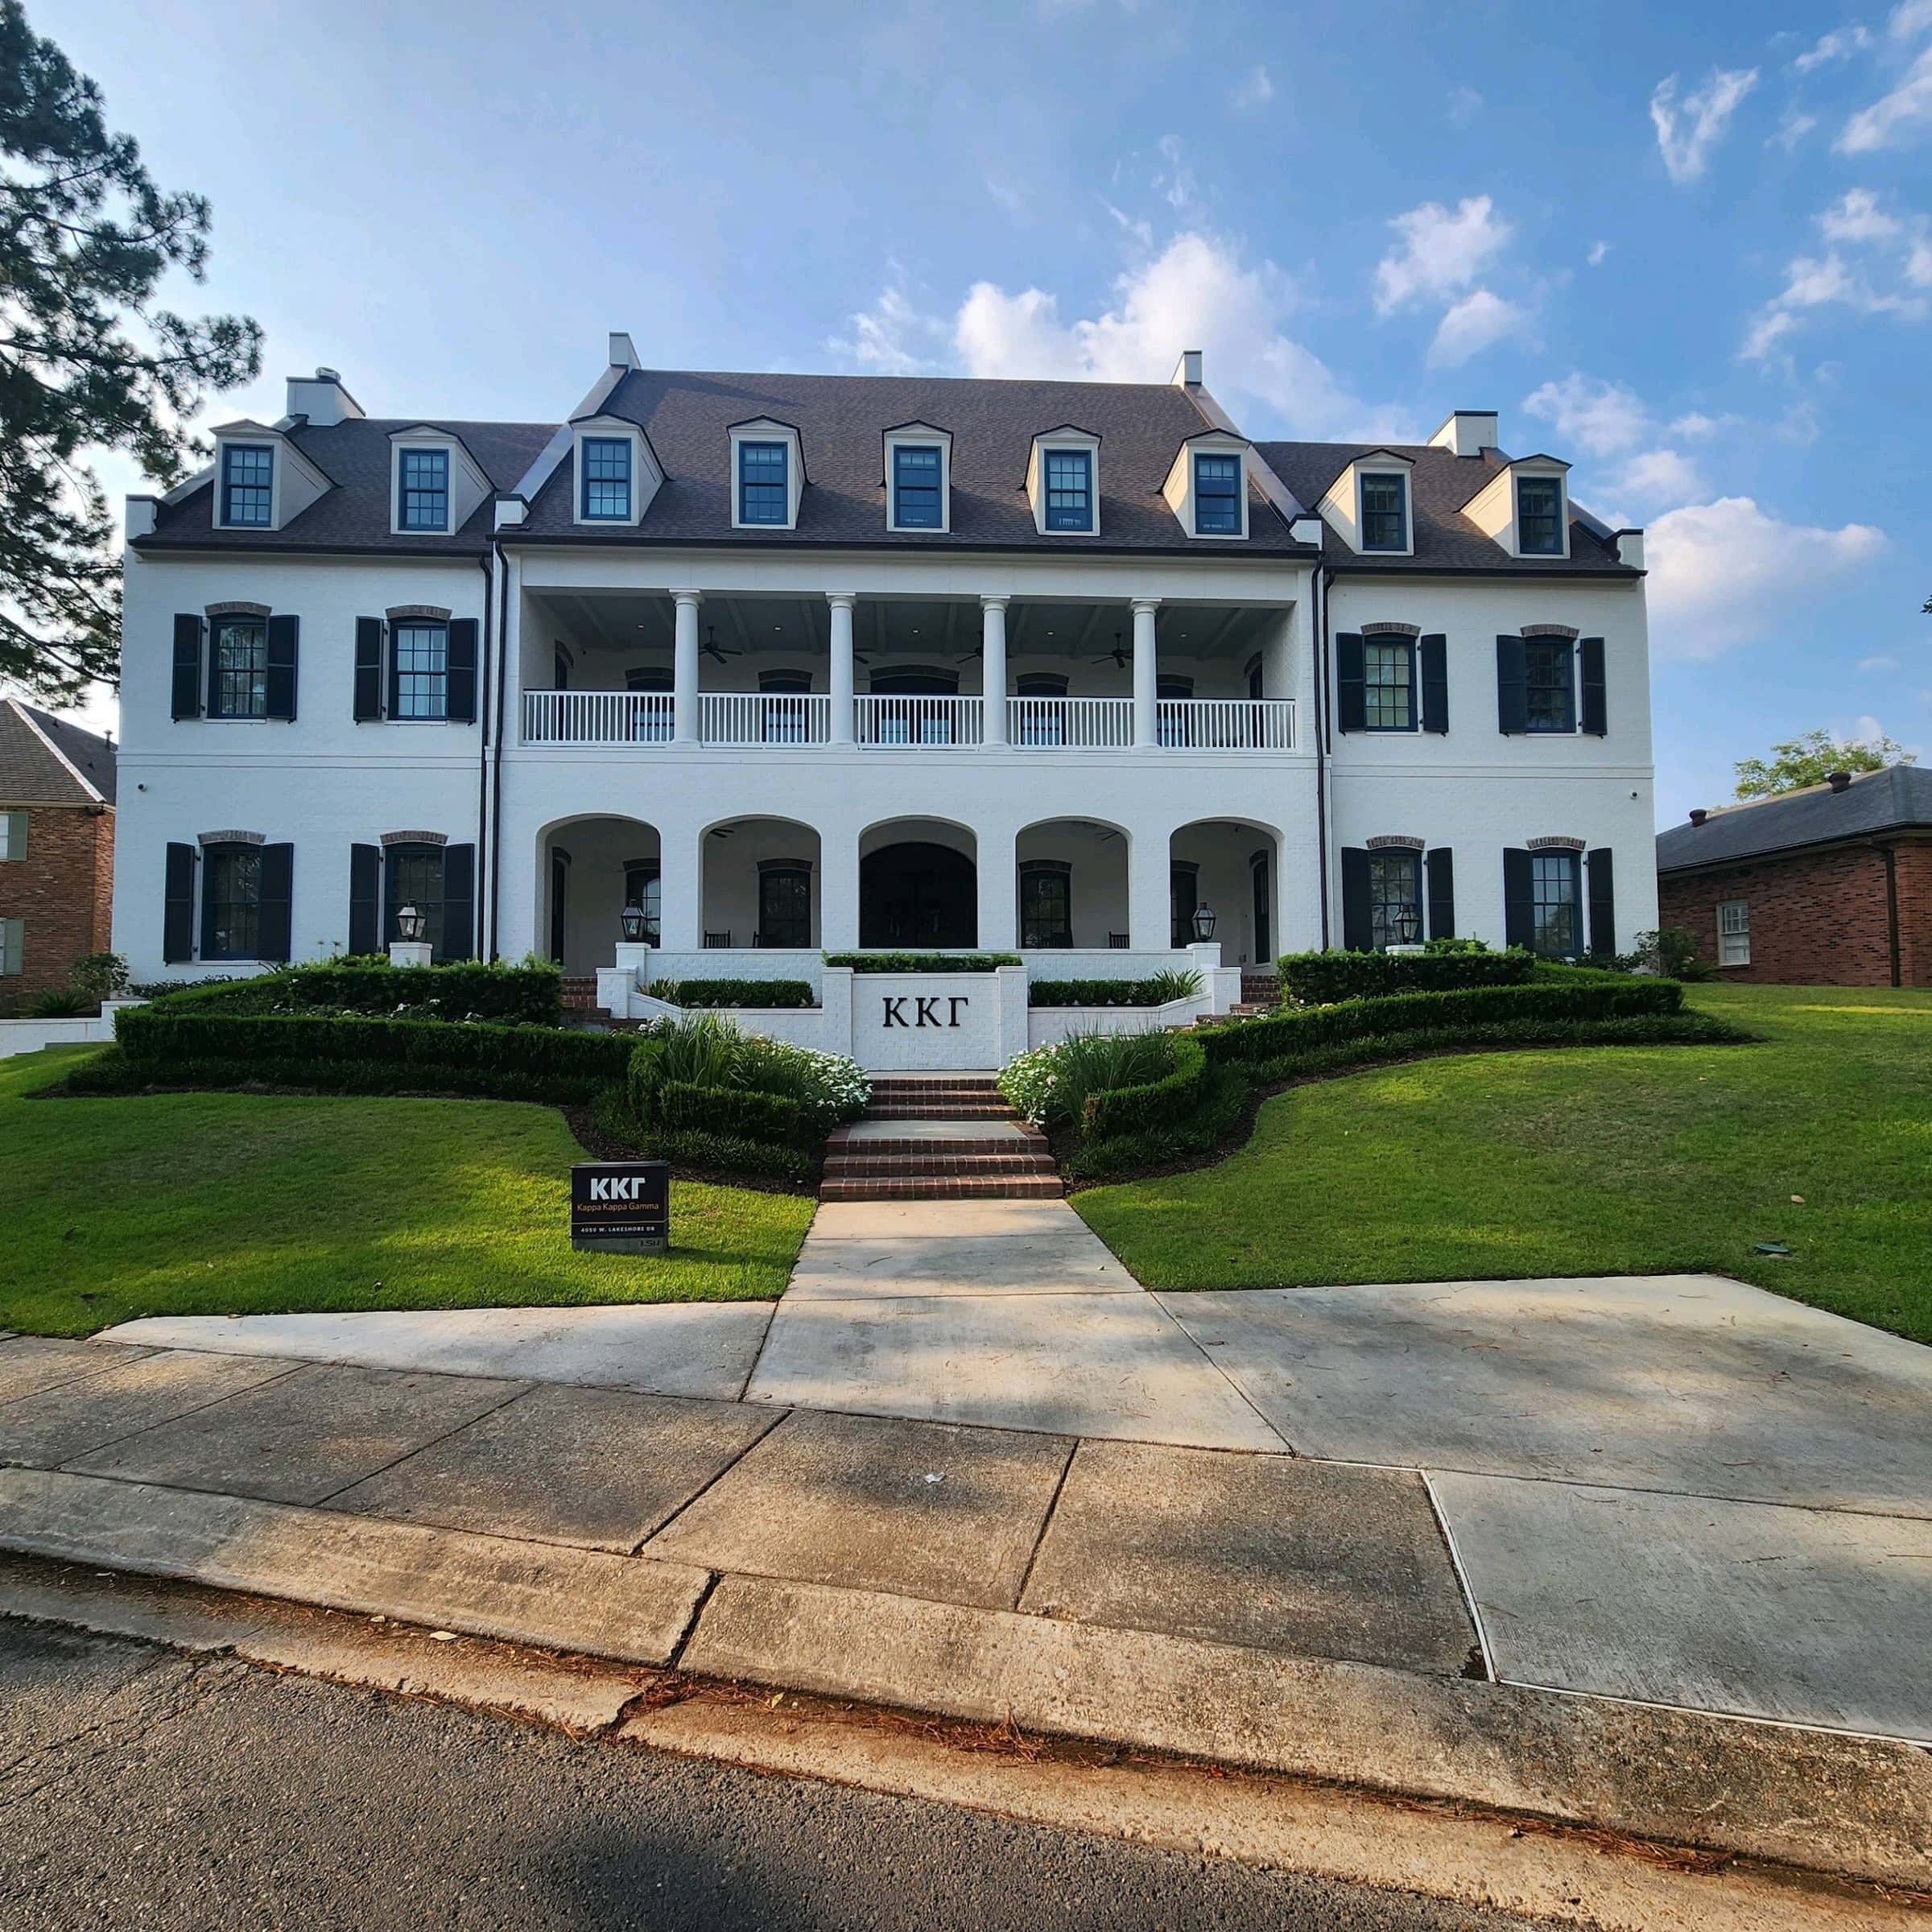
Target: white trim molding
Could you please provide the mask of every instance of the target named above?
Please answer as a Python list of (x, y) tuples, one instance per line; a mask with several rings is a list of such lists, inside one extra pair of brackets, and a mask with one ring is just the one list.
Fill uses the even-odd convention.
[[(1249, 535), (1249, 506), (1251, 447), (1245, 437), (1215, 430), (1187, 438), (1179, 447), (1162, 487), (1162, 495), (1188, 537), (1209, 542), (1245, 540)], [(1232, 531), (1203, 531), (1198, 526), (1198, 505), (1196, 498), (1196, 458), (1202, 456), (1232, 457), (1237, 461), (1237, 526)]]
[[(1389, 449), (1380, 448), (1364, 452), (1352, 460), (1331, 484), (1317, 506), (1318, 512), (1356, 555), (1370, 556), (1413, 556), (1414, 547), (1414, 460)], [(1362, 535), (1364, 520), (1361, 500), (1363, 481), (1368, 475), (1399, 477), (1402, 485), (1404, 544), (1398, 547), (1364, 546)]]
[[(571, 521), (577, 526), (592, 529), (635, 527), (640, 523), (664, 480), (664, 472), (642, 426), (623, 418), (601, 413), (577, 418), (572, 423), (570, 487), (572, 491)], [(588, 517), (584, 514), (584, 446), (587, 440), (624, 441), (630, 446), (630, 514), (624, 518)]]
[[(1071, 424), (1065, 424), (1034, 436), (1031, 443), (1024, 485), (1033, 510), (1038, 534), (1059, 537), (1099, 536), (1101, 528), (1100, 436)], [(1046, 521), (1046, 459), (1048, 454), (1078, 450), (1088, 454), (1090, 494), (1090, 526), (1086, 530), (1049, 530)]]
[[(733, 527), (741, 529), (777, 529), (795, 530), (806, 477), (801, 436), (796, 427), (770, 417), (758, 417), (734, 424), (729, 428), (729, 482)], [(787, 448), (787, 516), (782, 525), (745, 523), (741, 518), (742, 501), (740, 459), (741, 445), (745, 443), (784, 443)]]
[[(897, 501), (894, 477), (895, 452), (900, 447), (938, 448), (939, 457), (939, 521), (936, 529), (940, 535), (951, 533), (951, 472), (953, 440), (951, 432), (923, 421), (914, 421), (886, 430), (882, 434), (883, 484), (886, 498), (886, 528), (892, 531), (931, 530), (933, 526), (902, 526), (897, 520)], [(735, 493), (736, 474), (734, 459), (733, 484)]]

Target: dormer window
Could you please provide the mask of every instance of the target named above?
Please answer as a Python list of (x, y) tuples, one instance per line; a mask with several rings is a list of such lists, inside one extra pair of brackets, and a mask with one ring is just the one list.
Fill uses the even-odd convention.
[(1402, 472), (1368, 471), (1362, 473), (1360, 483), (1362, 550), (1368, 551), (1406, 553), (1409, 549), (1407, 490), (1408, 477)]
[(737, 443), (739, 522), (745, 525), (786, 526), (790, 522), (789, 447), (783, 441), (756, 441), (747, 440)]
[(270, 445), (228, 442), (221, 447), (221, 497), (223, 524), (229, 527), (266, 528), (272, 525), (273, 473), (274, 453)]
[(407, 531), (447, 533), (449, 528), (449, 452), (444, 448), (405, 448), (398, 450), (398, 528)]
[(1195, 526), (1196, 535), (1237, 535), (1241, 534), (1242, 461), (1237, 455), (1199, 454), (1194, 458)]
[(629, 437), (587, 436), (580, 440), (581, 494), (580, 515), (586, 522), (629, 522), (632, 520), (632, 444)]
[(1561, 477), (1549, 476), (1520, 476), (1517, 480), (1517, 528), (1519, 553), (1525, 555), (1561, 555), (1564, 553), (1563, 486)]
[(893, 448), (892, 517), (894, 528), (906, 530), (939, 530), (942, 526), (942, 452), (937, 445), (901, 444)]
[(1046, 489), (1045, 527), (1049, 531), (1091, 533), (1093, 528), (1092, 452), (1086, 449), (1049, 449), (1044, 454)]

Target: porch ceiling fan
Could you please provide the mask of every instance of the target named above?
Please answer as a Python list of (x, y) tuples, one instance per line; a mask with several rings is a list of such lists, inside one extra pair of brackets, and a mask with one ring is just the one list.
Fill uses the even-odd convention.
[(1121, 633), (1117, 630), (1114, 634), (1114, 644), (1110, 650), (1099, 654), (1089, 661), (1096, 663), (1112, 660), (1119, 669), (1125, 670), (1130, 666), (1130, 656), (1121, 644)]
[(701, 649), (721, 665), (731, 658), (744, 654), (743, 650), (729, 650), (719, 646), (716, 640), (716, 624), (708, 626), (707, 638)]

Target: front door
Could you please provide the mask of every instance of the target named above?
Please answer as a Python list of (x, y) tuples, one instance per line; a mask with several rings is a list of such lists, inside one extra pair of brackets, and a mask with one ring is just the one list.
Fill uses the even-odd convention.
[(570, 861), (566, 853), (553, 848), (551, 863), (551, 893), (549, 927), (549, 956), (559, 964), (564, 964), (567, 891)]
[(1251, 865), (1253, 916), (1253, 929), (1254, 938), (1253, 964), (1259, 966), (1268, 964), (1271, 956), (1270, 936), (1270, 900), (1269, 864), (1265, 854), (1257, 854)]
[(1197, 874), (1191, 867), (1176, 867), (1170, 870), (1170, 944), (1178, 950), (1194, 943), (1193, 917), (1197, 906)]
[(861, 860), (860, 869), (860, 944), (866, 950), (967, 950), (976, 946), (976, 872), (973, 860), (950, 848), (919, 841), (887, 846)]

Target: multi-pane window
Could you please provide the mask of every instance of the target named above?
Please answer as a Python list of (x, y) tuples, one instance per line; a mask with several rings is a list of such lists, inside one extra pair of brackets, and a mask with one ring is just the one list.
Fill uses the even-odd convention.
[(1062, 866), (1042, 865), (1023, 867), (1019, 875), (1020, 923), (1022, 946), (1030, 948), (1067, 948), (1071, 946), (1070, 873)]
[(222, 447), (221, 470), (222, 522), (230, 526), (267, 527), (271, 522), (273, 452), (269, 446), (229, 444)]
[(1405, 638), (1368, 639), (1364, 647), (1365, 726), (1369, 730), (1409, 731), (1415, 728), (1414, 648), (1413, 641)]
[(788, 471), (789, 448), (785, 442), (746, 441), (738, 444), (739, 474), (739, 520), (741, 524), (784, 526), (790, 520)]
[(765, 700), (762, 706), (761, 735), (766, 743), (802, 744), (810, 741), (810, 706), (804, 700), (811, 686), (809, 674), (798, 671), (765, 671), (760, 675), (760, 691)]
[(1575, 649), (1569, 639), (1537, 638), (1525, 642), (1526, 729), (1532, 733), (1571, 733), (1575, 730)]
[(1200, 454), (1195, 457), (1195, 530), (1197, 535), (1239, 535), (1241, 526), (1240, 512), (1241, 459), (1234, 456)]
[(444, 937), (444, 850), (440, 846), (398, 844), (388, 847), (384, 857), (392, 928), (386, 937), (392, 943), (401, 938), (394, 918), (403, 907), (412, 906), (427, 916), (423, 936), (431, 946), (435, 957), (441, 957)]
[(404, 448), (399, 452), (399, 527), (405, 530), (444, 532), (448, 528), (449, 488), (449, 454), (446, 449)]
[(893, 452), (894, 525), (901, 529), (939, 529), (942, 525), (941, 480), (943, 453), (937, 446), (895, 445)]
[(1360, 480), (1363, 550), (1402, 552), (1408, 549), (1406, 477), (1399, 473), (1364, 473)]
[(1575, 958), (1583, 952), (1580, 899), (1580, 855), (1574, 851), (1540, 851), (1531, 853), (1532, 921), (1531, 948), (1538, 954), (1549, 958)]
[(204, 959), (249, 961), (258, 958), (261, 889), (261, 848), (252, 844), (216, 844), (205, 848), (204, 857)]
[(1090, 532), (1093, 529), (1092, 452), (1082, 449), (1048, 450), (1044, 456), (1046, 494), (1045, 527), (1049, 530)]
[(584, 437), (581, 445), (582, 477), (580, 516), (585, 520), (629, 521), (631, 513), (632, 445), (628, 437)]
[(1369, 853), (1370, 905), (1373, 945), (1378, 952), (1393, 945), (1416, 943), (1422, 935), (1421, 894), (1421, 854), (1410, 849), (1379, 849)]
[(1748, 907), (1747, 901), (1722, 902), (1718, 906), (1719, 964), (1726, 967), (1744, 966), (1750, 964)]
[(805, 948), (811, 944), (811, 885), (809, 871), (799, 867), (772, 865), (761, 871), (759, 884), (759, 943), (765, 947)]
[(24, 811), (0, 811), (0, 861), (25, 860), (27, 852), (28, 814)]
[(638, 907), (645, 915), (644, 942), (654, 946), (659, 944), (662, 900), (661, 872), (656, 865), (632, 865), (625, 869), (625, 904)]
[(440, 720), (447, 716), (448, 668), (448, 630), (441, 622), (406, 621), (396, 623), (391, 639), (394, 658), (394, 699), (392, 716), (399, 719)]
[(1563, 550), (1562, 519), (1563, 485), (1558, 477), (1526, 477), (1517, 480), (1518, 548), (1523, 555), (1561, 555)]
[(1021, 673), (1016, 679), (1016, 696), (1021, 699), (1048, 700), (1050, 703), (1026, 704), (1020, 708), (1018, 741), (1026, 747), (1058, 746), (1066, 742), (1067, 678), (1055, 673)]
[(210, 716), (223, 718), (257, 718), (266, 716), (267, 628), (266, 620), (251, 616), (217, 619), (213, 629)]

